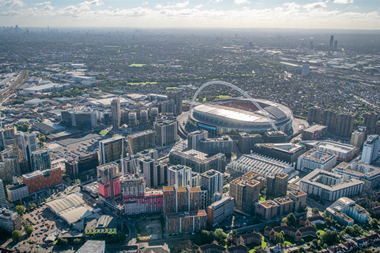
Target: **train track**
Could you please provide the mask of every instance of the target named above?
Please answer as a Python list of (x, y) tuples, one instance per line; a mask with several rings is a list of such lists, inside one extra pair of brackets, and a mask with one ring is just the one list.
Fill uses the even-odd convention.
[(27, 79), (29, 70), (22, 70), (16, 79), (7, 89), (2, 92), (1, 91), (0, 97), (2, 100), (5, 96), (6, 97), (12, 93), (13, 92)]

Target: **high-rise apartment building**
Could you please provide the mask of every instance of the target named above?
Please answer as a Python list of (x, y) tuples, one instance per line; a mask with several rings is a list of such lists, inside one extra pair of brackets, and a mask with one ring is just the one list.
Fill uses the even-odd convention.
[(210, 170), (201, 174), (201, 185), (202, 189), (207, 189), (208, 193), (208, 198), (206, 203), (207, 207), (217, 200), (215, 194), (223, 194), (223, 178), (224, 180), (223, 174), (215, 170)]
[(32, 152), (38, 150), (38, 145), (37, 138), (35, 133), (31, 133), (26, 135), (28, 147), (29, 157), (30, 166), (32, 169), (32, 162), (31, 155), (32, 157)]
[(376, 130), (376, 124), (378, 120), (378, 115), (374, 112), (367, 112), (364, 116), (364, 126), (368, 127), (367, 128), (367, 133), (370, 134), (375, 134)]
[(39, 150), (33, 151), (31, 156), (32, 160), (32, 165), (33, 171), (39, 170), (43, 171), (51, 168), (51, 164), (50, 153), (48, 149), (43, 149)]
[(208, 137), (208, 132), (205, 130), (197, 130), (199, 131), (195, 131), (188, 134), (188, 148), (190, 149), (199, 150), (199, 141), (203, 139), (207, 139)]
[(107, 164), (98, 166), (97, 169), (98, 185), (99, 191), (99, 195), (100, 199), (106, 199), (110, 198), (112, 200), (121, 193), (121, 171), (120, 173), (118, 164), (114, 163), (109, 163)]
[(171, 120), (161, 120), (155, 124), (154, 129), (155, 127), (156, 143), (157, 145), (163, 147), (173, 144), (177, 141), (178, 121), (175, 119)]
[(5, 207), (7, 207), (6, 197), (5, 192), (3, 181), (4, 180), (0, 179), (0, 206)]
[(168, 180), (168, 186), (172, 186), (177, 185), (177, 187), (186, 187), (187, 185), (191, 185), (192, 171), (189, 167), (181, 165), (175, 165), (177, 166), (172, 166), (168, 168), (168, 174), (167, 172), (168, 177), (167, 182)]
[(313, 122), (320, 123), (321, 119), (321, 108), (317, 107), (313, 107), (308, 109), (308, 120), (309, 122)]
[(250, 153), (250, 151), (254, 149), (255, 144), (264, 142), (263, 141), (263, 139), (261, 135), (259, 134), (251, 134), (244, 132), (240, 132), (238, 138), (238, 147), (241, 153), (246, 154)]
[(363, 146), (363, 150), (361, 160), (361, 162), (369, 165), (375, 160), (378, 158), (380, 147), (380, 139), (378, 135), (369, 135), (366, 141)]
[(336, 129), (335, 131), (336, 135), (343, 137), (349, 137), (351, 134), (353, 130), (354, 124), (354, 115), (341, 113), (343, 114), (339, 114), (337, 118)]
[(357, 147), (362, 147), (364, 143), (367, 134), (366, 129), (366, 127), (358, 127), (358, 129), (351, 134), (351, 139), (350, 144)]
[(199, 187), (193, 188), (189, 186), (185, 187), (179, 187), (175, 186), (163, 187), (164, 204), (163, 206), (164, 214), (172, 213), (196, 211), (201, 209), (202, 199), (202, 193)]
[(122, 155), (125, 156), (126, 144), (125, 138), (121, 136), (116, 136), (118, 137), (115, 137), (104, 140), (99, 141), (99, 149), (100, 163), (103, 164), (109, 163), (121, 159)]
[(182, 112), (182, 90), (168, 90), (167, 95), (169, 100), (173, 100), (175, 105), (175, 115), (180, 115)]
[(214, 155), (219, 153), (228, 154), (232, 153), (233, 147), (233, 141), (231, 137), (227, 135), (226, 135), (219, 138), (213, 138), (203, 139), (199, 141), (199, 151), (210, 155)]
[[(128, 136), (128, 139), (130, 147), (132, 150), (132, 155), (133, 154), (135, 154), (146, 149), (155, 148), (155, 132), (152, 130), (146, 130), (148, 131), (144, 131), (132, 134)], [(131, 150), (129, 150), (128, 151), (130, 154)]]
[(248, 214), (254, 214), (254, 207), (253, 203), (259, 200), (260, 191), (264, 186), (265, 179), (261, 177), (256, 173), (252, 172), (249, 172), (238, 178), (234, 180), (230, 183), (230, 196), (235, 199), (235, 208), (239, 210)]
[(111, 102), (112, 121), (113, 130), (114, 132), (119, 131), (119, 129), (121, 121), (120, 101), (120, 99), (116, 98), (118, 99), (113, 99)]
[(288, 178), (289, 178), (288, 174), (282, 173), (278, 173), (280, 174), (276, 174), (268, 175), (266, 179), (267, 185), (266, 194), (267, 196), (271, 196), (275, 198), (285, 196), (287, 195), (287, 190)]
[(327, 130), (332, 131), (334, 131), (336, 126), (337, 113), (336, 112), (329, 109), (325, 110), (324, 110), (322, 114), (322, 125), (323, 125), (327, 126)]

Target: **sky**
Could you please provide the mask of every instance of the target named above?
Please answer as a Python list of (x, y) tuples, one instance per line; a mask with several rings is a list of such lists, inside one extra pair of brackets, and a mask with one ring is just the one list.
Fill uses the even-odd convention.
[(160, 27), (187, 28), (191, 27), (218, 28), (294, 28), (317, 29), (359, 29), (376, 30), (380, 29), (380, 0), (254, 0), (180, 0), (172, 1), (148, 0), (91, 0), (87, 1), (79, 0), (52, 0), (48, 1), (28, 0), (0, 0), (0, 26), (38, 27), (50, 26), (50, 28), (59, 27), (129, 27), (133, 28)]

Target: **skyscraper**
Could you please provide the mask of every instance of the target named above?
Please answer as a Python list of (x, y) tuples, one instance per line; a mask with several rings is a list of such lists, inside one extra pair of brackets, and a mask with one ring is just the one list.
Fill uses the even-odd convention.
[(378, 154), (380, 149), (380, 139), (378, 135), (369, 135), (367, 139), (363, 146), (363, 150), (362, 155), (361, 162), (366, 164), (370, 164), (375, 160), (378, 158)]
[(367, 133), (370, 134), (375, 134), (376, 130), (376, 124), (378, 119), (378, 115), (374, 112), (367, 112), (364, 116), (364, 126), (368, 127), (367, 128)]
[(155, 123), (155, 127), (156, 143), (157, 145), (162, 147), (167, 146), (173, 144), (177, 141), (177, 137), (178, 125), (177, 120), (160, 120), (159, 122)]
[(7, 205), (5, 192), (3, 182), (0, 178), (0, 205), (4, 207), (8, 206)]
[(114, 132), (119, 131), (120, 124), (121, 118), (120, 104), (120, 100), (118, 97), (117, 99), (113, 99), (111, 102), (112, 121), (113, 130)]
[(201, 187), (208, 190), (208, 199), (206, 202), (206, 206), (210, 205), (217, 200), (214, 195), (215, 193), (223, 194), (223, 174), (215, 170), (210, 170), (201, 174)]
[(173, 100), (175, 105), (175, 115), (180, 115), (182, 112), (182, 90), (169, 90), (167, 94), (169, 100)]
[(28, 145), (29, 157), (30, 166), (32, 169), (32, 162), (31, 155), (32, 157), (32, 152), (37, 150), (38, 149), (36, 135), (35, 133), (31, 133), (26, 135)]
[(116, 136), (118, 137), (111, 138), (104, 140), (99, 141), (99, 150), (100, 162), (101, 164), (105, 164), (111, 162), (121, 159), (123, 153), (123, 157), (125, 154), (125, 149), (126, 147), (125, 138), (121, 136)]
[(308, 64), (304, 64), (302, 68), (302, 76), (308, 76), (310, 71), (310, 65)]
[(168, 177), (167, 182), (168, 180), (168, 186), (172, 186), (176, 185), (179, 187), (186, 187), (187, 185), (191, 185), (192, 169), (186, 166), (180, 165), (176, 165), (168, 168)]
[(334, 36), (333, 34), (330, 38), (329, 49), (331, 50), (333, 47), (334, 40)]
[(32, 167), (33, 171), (40, 170), (42, 171), (51, 168), (51, 163), (50, 154), (48, 149), (40, 149), (42, 150), (37, 150), (32, 152), (32, 157), (31, 155), (32, 161)]

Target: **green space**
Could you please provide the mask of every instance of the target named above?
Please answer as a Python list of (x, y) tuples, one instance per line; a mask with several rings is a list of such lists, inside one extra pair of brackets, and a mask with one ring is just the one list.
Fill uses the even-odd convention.
[(220, 99), (226, 98), (230, 98), (232, 96), (226, 95), (220, 95), (216, 97)]
[(260, 196), (259, 202), (263, 202), (266, 201), (265, 197), (264, 196)]
[(137, 82), (139, 83), (135, 82), (137, 83), (128, 83), (128, 85), (142, 85), (153, 84), (157, 84), (157, 82)]
[(166, 87), (166, 91), (167, 90), (177, 89), (179, 87)]
[(108, 132), (104, 130), (101, 130), (99, 133), (100, 135), (105, 136)]
[(256, 249), (260, 248), (265, 249), (267, 245), (268, 244), (264, 241), (264, 237), (263, 236), (261, 245), (254, 243), (246, 245), (249, 249), (249, 253), (254, 253)]
[(147, 64), (133, 64), (129, 65), (129, 67), (142, 67), (146, 65)]
[(324, 230), (318, 230), (319, 235), (321, 235), (325, 233)]

